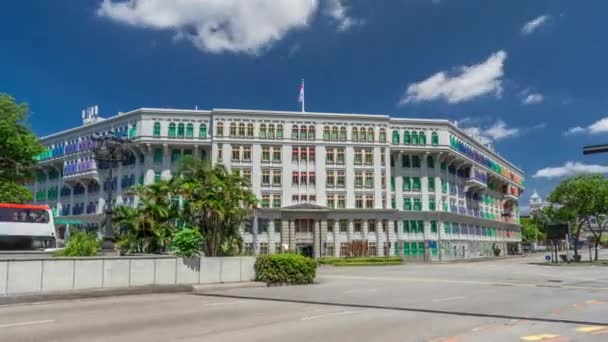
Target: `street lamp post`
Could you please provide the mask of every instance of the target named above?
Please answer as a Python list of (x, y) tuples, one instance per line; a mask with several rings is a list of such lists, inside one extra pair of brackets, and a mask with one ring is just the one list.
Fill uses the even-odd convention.
[(131, 140), (111, 135), (91, 137), (94, 143), (93, 152), (95, 160), (100, 163), (108, 163), (109, 167), (109, 172), (108, 176), (109, 180), (109, 184), (107, 192), (105, 210), (105, 220), (102, 234), (104, 239), (111, 239), (113, 209), (112, 204), (114, 193), (113, 168), (118, 165), (118, 163), (126, 161), (129, 154), (129, 148), (131, 145)]

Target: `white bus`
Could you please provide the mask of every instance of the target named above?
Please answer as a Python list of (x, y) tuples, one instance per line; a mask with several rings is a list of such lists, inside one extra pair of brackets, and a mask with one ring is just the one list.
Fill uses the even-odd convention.
[(36, 205), (20, 204), (0, 203), (0, 250), (35, 250), (55, 247), (55, 227), (51, 210), (47, 205)]

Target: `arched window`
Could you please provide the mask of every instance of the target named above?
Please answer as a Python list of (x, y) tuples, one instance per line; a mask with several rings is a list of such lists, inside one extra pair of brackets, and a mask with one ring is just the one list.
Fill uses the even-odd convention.
[(155, 122), (153, 128), (153, 136), (156, 137), (160, 137), (161, 133), (161, 123), (159, 122)]
[(231, 137), (235, 137), (236, 136), (236, 132), (237, 128), (236, 123), (232, 122), (230, 125), (230, 130), (229, 134)]
[(434, 168), (434, 159), (433, 157), (429, 155), (427, 158), (427, 167), (430, 168)]
[(419, 144), (419, 142), (418, 135), (416, 131), (412, 131), (411, 136), (411, 141), (413, 145), (415, 145)]
[(437, 132), (433, 131), (431, 135), (431, 144), (434, 145), (438, 145), (439, 143), (439, 138)]
[(292, 128), (292, 140), (298, 140), (299, 134), (299, 130), (297, 125), (293, 125)]
[(332, 129), (331, 136), (331, 140), (338, 140), (338, 127), (334, 126)]
[(346, 127), (342, 126), (344, 127), (340, 127), (340, 138), (339, 136), (340, 141), (346, 141), (347, 139), (347, 132)]
[(386, 130), (383, 128), (381, 128), (379, 134), (379, 140), (381, 143), (385, 143), (386, 141)]
[(168, 129), (168, 134), (169, 138), (175, 138), (176, 134), (176, 127), (175, 123), (170, 123)]
[(368, 131), (368, 141), (373, 142), (375, 139), (374, 129), (373, 128), (369, 128)]
[(315, 127), (313, 126), (309, 126), (308, 131), (308, 140), (310, 140), (314, 141), (315, 139)]
[(355, 127), (353, 127), (351, 133), (351, 140), (353, 141), (357, 141), (359, 140), (359, 136), (358, 129)]
[(323, 135), (323, 139), (325, 140), (329, 140), (330, 138), (330, 130), (329, 126), (325, 126), (324, 128)]
[(275, 137), (275, 126), (272, 124), (271, 123), (268, 127), (268, 138), (270, 139), (274, 139)]
[(420, 132), (418, 137), (419, 139), (419, 144), (424, 145), (426, 145), (426, 136), (424, 132)]
[(366, 130), (365, 128), (361, 128), (360, 132), (359, 141), (365, 142), (366, 140), (367, 142), (367, 137)]
[(404, 144), (410, 144), (411, 142), (410, 138), (410, 134), (409, 131), (404, 131), (404, 136), (403, 140)]
[(399, 144), (400, 139), (399, 134), (400, 133), (396, 130), (394, 130), (392, 134), (392, 143), (395, 144)]
[(250, 122), (247, 126), (247, 137), (253, 137), (254, 133), (254, 125), (251, 123)]
[(205, 139), (206, 137), (207, 139), (207, 128), (206, 124), (202, 123), (204, 124), (200, 124), (199, 129), (199, 138)]
[(307, 131), (305, 126), (302, 126), (300, 130), (300, 140), (306, 140), (307, 138)]
[(266, 124), (261, 124), (260, 127), (259, 137), (263, 139), (266, 139), (267, 137), (267, 129)]
[(277, 124), (277, 135), (276, 133), (277, 139), (282, 139), (283, 137), (283, 125), (279, 124), (278, 126)]
[(240, 137), (244, 137), (245, 135), (245, 124), (243, 123), (239, 123), (238, 128), (238, 136)]
[(188, 123), (186, 127), (186, 138), (193, 138), (193, 131), (194, 127), (192, 123)]
[(179, 123), (177, 127), (177, 136), (178, 138), (182, 138), (184, 137), (185, 129), (184, 131), (185, 125), (183, 123)]
[(219, 136), (223, 136), (224, 134), (224, 126), (222, 122), (219, 122), (216, 127), (217, 127), (217, 135)]
[(136, 123), (133, 123), (132, 126), (129, 131), (129, 138), (134, 138), (137, 134), (137, 128)]

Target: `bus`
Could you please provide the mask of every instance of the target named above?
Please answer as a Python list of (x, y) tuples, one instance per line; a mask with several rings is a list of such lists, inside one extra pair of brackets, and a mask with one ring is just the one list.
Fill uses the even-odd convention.
[(42, 250), (55, 247), (55, 227), (52, 212), (48, 205), (39, 205), (0, 203), (0, 250)]

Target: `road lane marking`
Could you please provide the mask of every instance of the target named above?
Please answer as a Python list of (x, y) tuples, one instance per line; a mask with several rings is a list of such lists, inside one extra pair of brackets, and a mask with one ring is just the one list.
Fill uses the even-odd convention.
[(590, 333), (607, 330), (608, 332), (608, 326), (584, 326), (576, 329), (577, 332)]
[(569, 285), (551, 285), (528, 283), (516, 283), (506, 282), (486, 281), (464, 280), (443, 279), (435, 278), (404, 277), (366, 277), (342, 275), (322, 275), (317, 278), (336, 279), (365, 280), (380, 281), (397, 281), (420, 282), (440, 283), (459, 284), (478, 285), (501, 286), (526, 287), (545, 287), (565, 289), (587, 290), (604, 291), (608, 291), (608, 287), (593, 287)]
[(44, 324), (53, 323), (56, 321), (54, 320), (43, 320), (39, 321), (21, 322), (17, 323), (0, 325), (0, 328), (4, 328), (22, 326), (27, 326), (31, 325)]
[(301, 320), (304, 321), (327, 317), (330, 316), (337, 316), (348, 315), (358, 313), (362, 311), (340, 311), (338, 312), (332, 312), (323, 314), (307, 316), (302, 318)]
[(438, 302), (454, 300), (460, 299), (464, 299), (467, 297), (461, 296), (453, 296), (455, 297), (440, 298), (436, 299), (432, 299), (433, 302)]

